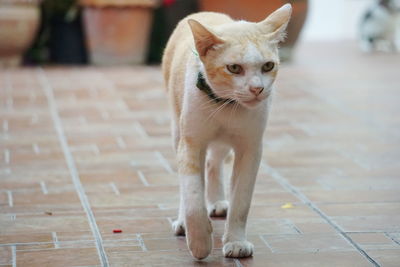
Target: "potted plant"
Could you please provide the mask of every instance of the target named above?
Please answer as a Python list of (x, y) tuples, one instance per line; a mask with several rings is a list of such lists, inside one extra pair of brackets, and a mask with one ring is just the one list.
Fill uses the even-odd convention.
[(25, 52), (30, 46), (36, 34), (40, 20), (40, 10), (39, 8), (40, 0), (0, 0), (0, 65), (11, 66), (17, 66), (21, 63), (22, 57)]
[(292, 17), (287, 29), (288, 37), (280, 49), (282, 60), (288, 60), (291, 58), (292, 52), (300, 33), (306, 18), (308, 7), (308, 0), (267, 0), (269, 1), (261, 0), (231, 0), (228, 5), (226, 1), (204, 0), (199, 0), (200, 9), (204, 11), (211, 11), (222, 12), (228, 14), (235, 19), (243, 19), (256, 22), (264, 19), (267, 15), (286, 3), (291, 3), (293, 8)]
[(86, 51), (84, 42), (84, 38), (79, 6), (76, 0), (44, 0), (43, 5), (43, 10), (45, 19), (48, 25), (48, 45), (50, 60), (49, 62), (65, 64), (81, 64), (86, 63)]
[(88, 49), (91, 63), (102, 65), (129, 64), (140, 64), (144, 62), (146, 58), (149, 38), (153, 14), (153, 10), (158, 4), (159, 0), (81, 0), (80, 2), (83, 7), (83, 14), (86, 37), (86, 42)]
[(162, 5), (155, 10), (152, 30), (150, 40), (148, 59), (148, 63), (154, 64), (159, 64), (161, 60), (164, 49), (169, 38), (176, 26), (178, 22), (189, 14), (194, 13), (198, 11), (198, 5), (197, 0), (162, 0)]
[(32, 46), (29, 50), (24, 59), (26, 64), (42, 64), (46, 63), (67, 64), (83, 64), (87, 62), (86, 49), (84, 43), (84, 39), (80, 13), (80, 9), (76, 0), (43, 0), (41, 7), (42, 21), (38, 34)]

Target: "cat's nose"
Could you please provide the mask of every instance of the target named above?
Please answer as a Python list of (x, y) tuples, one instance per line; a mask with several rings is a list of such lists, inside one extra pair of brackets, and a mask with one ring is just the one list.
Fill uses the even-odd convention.
[(249, 90), (256, 96), (260, 95), (264, 89), (264, 87), (250, 87), (250, 88)]

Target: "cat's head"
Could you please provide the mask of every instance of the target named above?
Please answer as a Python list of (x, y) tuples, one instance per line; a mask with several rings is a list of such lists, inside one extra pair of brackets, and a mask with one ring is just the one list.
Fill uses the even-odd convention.
[(278, 43), (284, 39), (287, 25), (289, 21), (292, 9), (290, 4), (287, 4), (282, 7), (271, 14), (264, 20), (258, 23), (254, 23), (243, 21), (237, 21), (230, 23), (220, 25), (211, 29), (195, 20), (188, 20), (192, 31), (197, 52), (203, 64), (207, 80), (216, 95), (221, 98), (233, 99), (245, 107), (251, 108), (256, 106), (268, 97), (271, 93), (273, 83), (276, 77), (279, 65)]

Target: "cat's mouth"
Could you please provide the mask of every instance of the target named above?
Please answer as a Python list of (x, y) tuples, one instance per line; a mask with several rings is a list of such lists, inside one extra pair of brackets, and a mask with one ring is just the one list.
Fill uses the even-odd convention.
[(249, 100), (244, 101), (240, 101), (240, 104), (241, 102), (244, 106), (249, 107), (254, 107), (259, 104), (262, 100), (263, 99), (258, 99), (257, 97)]
[(250, 100), (244, 101), (242, 102), (249, 105), (251, 105), (256, 104), (262, 101), (257, 98), (255, 98)]

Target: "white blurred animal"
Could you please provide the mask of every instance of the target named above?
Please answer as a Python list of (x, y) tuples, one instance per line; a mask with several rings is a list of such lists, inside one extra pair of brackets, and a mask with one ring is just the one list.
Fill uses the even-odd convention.
[(399, 41), (400, 33), (400, 0), (376, 0), (376, 2), (367, 10), (362, 18), (360, 25), (360, 29), (361, 49), (366, 52), (379, 51), (391, 52), (400, 51), (400, 45)]

